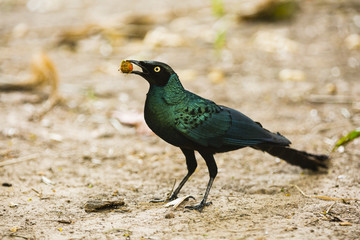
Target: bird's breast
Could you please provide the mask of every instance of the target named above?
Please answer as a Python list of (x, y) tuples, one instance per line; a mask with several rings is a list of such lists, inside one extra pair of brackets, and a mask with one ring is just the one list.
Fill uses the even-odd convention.
[(186, 138), (178, 131), (177, 131), (175, 127), (174, 114), (174, 106), (168, 104), (159, 96), (154, 96), (148, 93), (146, 100), (144, 112), (145, 121), (149, 127), (154, 133), (167, 142), (171, 144), (179, 147), (183, 147), (191, 144), (191, 142)]

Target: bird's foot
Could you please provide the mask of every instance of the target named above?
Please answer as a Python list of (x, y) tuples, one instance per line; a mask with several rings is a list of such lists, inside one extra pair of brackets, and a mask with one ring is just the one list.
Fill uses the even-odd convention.
[(177, 199), (177, 197), (178, 199), (177, 194), (172, 194), (168, 199), (168, 201), (172, 201)]
[(200, 212), (202, 212), (203, 209), (205, 209), (203, 208), (212, 204), (212, 202), (207, 202), (201, 201), (198, 205), (190, 206), (185, 206), (185, 208), (192, 210), (196, 210)]

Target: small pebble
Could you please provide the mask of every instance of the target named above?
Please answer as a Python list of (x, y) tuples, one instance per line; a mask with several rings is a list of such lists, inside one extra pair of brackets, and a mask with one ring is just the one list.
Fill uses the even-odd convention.
[(170, 212), (169, 214), (168, 212), (165, 216), (166, 219), (170, 219), (175, 217), (174, 213)]
[(336, 84), (332, 83), (328, 83), (328, 85), (327, 83), (325, 87), (327, 92), (327, 93), (333, 95), (337, 93), (337, 88)]

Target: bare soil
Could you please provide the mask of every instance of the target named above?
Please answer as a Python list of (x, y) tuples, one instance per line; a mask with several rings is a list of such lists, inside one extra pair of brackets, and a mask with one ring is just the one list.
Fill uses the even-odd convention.
[[(32, 56), (42, 50), (47, 52), (59, 72), (59, 93), (65, 100), (38, 121), (29, 121), (30, 117), (42, 107), (44, 94), (50, 92), (46, 88), (40, 91), (0, 93), (0, 164), (5, 165), (0, 168), (0, 239), (360, 239), (360, 203), (352, 199), (360, 199), (360, 141), (356, 140), (332, 153), (331, 149), (340, 137), (360, 126), (360, 39), (360, 6), (358, 1), (300, 1), (300, 7), (293, 19), (277, 22), (251, 21), (239, 20), (238, 16), (242, 2), (225, 0), (225, 16), (220, 18), (213, 15), (209, 1), (109, 1), (47, 1), (1, 0), (0, 5), (0, 82), (16, 82), (26, 78)], [(148, 84), (137, 76), (121, 74), (117, 70), (122, 59), (152, 59), (166, 62), (174, 68), (186, 88), (218, 103), (238, 109), (274, 132), (280, 132), (291, 140), (293, 148), (331, 155), (331, 167), (323, 174), (305, 171), (259, 151), (247, 149), (216, 155), (219, 172), (209, 196), (213, 203), (201, 213), (184, 209), (185, 204), (194, 204), (201, 200), (208, 180), (207, 167), (198, 155), (199, 168), (183, 189), (180, 196), (191, 195), (197, 198), (172, 209), (160, 204), (149, 204), (150, 199), (164, 199), (171, 189), (175, 180), (180, 181), (187, 171), (182, 152), (140, 127), (136, 128), (119, 123), (115, 113), (132, 116), (132, 112), (142, 112)], [(85, 204), (92, 200), (124, 201), (125, 205), (115, 209), (97, 212), (85, 212)], [(216, 49), (214, 42), (222, 31), (226, 31), (226, 41)], [(328, 201), (302, 195), (295, 185), (308, 195), (329, 197)], [(68, 31), (78, 32), (69, 35), (62, 37)], [(12, 159), (19, 162), (8, 164)]]

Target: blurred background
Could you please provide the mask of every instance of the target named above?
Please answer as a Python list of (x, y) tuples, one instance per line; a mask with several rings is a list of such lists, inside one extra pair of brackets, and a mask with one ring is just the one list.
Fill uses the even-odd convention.
[[(144, 123), (142, 113), (148, 85), (142, 78), (117, 72), (121, 61), (127, 59), (163, 61), (170, 65), (178, 74), (185, 88), (202, 96), (239, 110), (272, 131), (279, 131), (293, 142), (295, 148), (321, 153), (329, 153), (339, 138), (360, 126), (360, 0), (200, 0), (164, 1), (146, 0), (117, 1), (107, 0), (0, 0), (0, 164), (0, 176), (14, 186), (13, 192), (7, 192), (6, 199), (13, 202), (25, 202), (32, 187), (54, 195), (51, 207), (69, 208), (68, 203), (58, 203), (64, 196), (72, 201), (87, 201), (93, 186), (102, 186), (96, 190), (111, 193), (115, 185), (121, 196), (146, 201), (161, 190), (164, 195), (175, 178), (180, 178), (185, 172), (185, 165), (180, 152), (161, 141), (149, 131)], [(271, 181), (297, 178), (300, 172), (280, 161), (246, 149), (218, 157), (218, 164), (227, 174), (221, 174), (213, 192), (215, 197), (221, 186), (226, 186), (221, 190), (246, 192), (253, 186), (267, 185)], [(359, 137), (347, 146), (337, 149), (334, 155), (333, 167), (326, 179), (311, 181), (306, 186), (316, 183), (328, 191), (343, 189), (342, 196), (352, 195), (359, 186)], [(26, 210), (12, 210), (7, 228), (16, 221), (24, 220), (21, 211), (43, 217), (41, 210), (35, 214), (30, 207)], [(194, 181), (204, 182), (207, 178), (204, 163), (199, 160), (202, 177)], [(48, 185), (38, 179), (44, 175), (58, 185)], [(232, 181), (246, 184), (255, 181), (249, 188), (233, 186)], [(257, 176), (256, 180), (250, 177), (244, 181), (244, 176)], [(22, 162), (13, 165), (12, 159)], [(75, 206), (73, 211), (78, 214), (79, 209)], [(241, 167), (237, 159), (243, 159)]]
[[(203, 96), (222, 104), (229, 104), (255, 118), (261, 116), (267, 120), (292, 117), (301, 119), (302, 113), (296, 109), (305, 107), (311, 126), (322, 121), (330, 122), (341, 120), (340, 128), (358, 125), (360, 107), (358, 99), (359, 92), (358, 79), (360, 63), (360, 24), (359, 3), (354, 0), (332, 1), (259, 0), (253, 1), (212, 0), (175, 2), (171, 1), (113, 1), (7, 0), (1, 0), (1, 49), (0, 82), (4, 91), (20, 90), (13, 83), (27, 84), (26, 92), (38, 91), (34, 95), (0, 94), (2, 108), (19, 101), (27, 102), (16, 108), (29, 118), (41, 120), (62, 98), (65, 107), (94, 114), (89, 118), (108, 118), (117, 110), (121, 110), (117, 117), (128, 117), (127, 110), (131, 109), (141, 113), (147, 87), (143, 80), (121, 74), (117, 70), (122, 59), (155, 60), (166, 62), (173, 67), (187, 87)], [(6, 124), (16, 123), (17, 111), (11, 111)], [(48, 86), (49, 90), (42, 91), (39, 97), (39, 87)], [(45, 106), (38, 105), (45, 100)], [(49, 94), (47, 103), (45, 94)], [(272, 109), (281, 104), (281, 108)]]
[[(309, 94), (322, 94), (347, 96), (358, 95), (359, 89), (355, 87), (360, 63), (359, 55), (360, 41), (359, 30), (360, 26), (359, 3), (354, 0), (335, 1), (327, 0), (316, 1), (274, 0), (238, 1), (212, 0), (175, 2), (171, 1), (71, 1), (49, 0), (9, 1), (1, 0), (1, 63), (0, 70), (1, 82), (10, 82), (25, 79), (29, 72), (29, 63), (34, 56), (44, 51), (51, 58), (59, 76), (59, 90), (66, 98), (78, 95), (79, 91), (88, 94), (114, 94), (126, 99), (141, 87), (139, 97), (143, 95), (146, 87), (140, 84), (140, 80), (130, 80), (117, 72), (118, 66), (122, 59), (152, 59), (166, 62), (176, 70), (182, 80), (197, 91), (201, 90), (206, 97), (216, 97), (222, 101), (234, 101), (239, 104), (245, 99), (244, 95), (255, 96), (252, 101), (261, 98), (267, 101), (274, 98), (283, 98), (287, 101), (295, 102), (303, 100), (324, 101)], [(217, 89), (227, 93), (217, 97)], [(212, 89), (203, 86), (207, 84), (216, 84)]]

